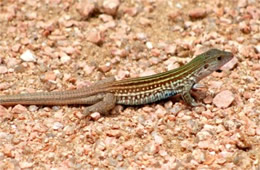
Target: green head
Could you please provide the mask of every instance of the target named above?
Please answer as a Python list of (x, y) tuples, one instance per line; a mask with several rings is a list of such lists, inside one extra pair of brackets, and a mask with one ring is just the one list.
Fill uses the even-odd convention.
[(207, 51), (206, 52), (199, 55), (194, 59), (194, 63), (195, 62), (201, 63), (200, 64), (197, 74), (196, 72), (197, 81), (198, 81), (207, 76), (213, 72), (217, 70), (233, 58), (233, 54), (230, 52), (220, 50), (216, 49), (211, 49)]

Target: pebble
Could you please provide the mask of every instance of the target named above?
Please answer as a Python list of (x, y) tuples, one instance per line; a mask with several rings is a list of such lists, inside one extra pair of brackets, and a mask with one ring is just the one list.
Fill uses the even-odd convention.
[(107, 71), (111, 70), (112, 66), (111, 67), (111, 63), (107, 63), (103, 65), (101, 65), (98, 67), (100, 71), (102, 71), (104, 73), (109, 72)]
[(147, 70), (142, 72), (141, 72), (139, 76), (144, 77), (142, 76), (147, 76), (151, 75), (156, 74), (154, 70)]
[(197, 19), (201, 19), (205, 17), (206, 17), (207, 13), (205, 9), (201, 8), (196, 8), (198, 9), (193, 9), (190, 11), (189, 12), (189, 17), (193, 20)]
[(159, 136), (157, 132), (152, 132), (152, 136), (153, 136), (156, 144), (161, 144), (159, 145), (163, 144), (164, 141), (162, 137), (160, 135)]
[(209, 84), (210, 84), (210, 88), (217, 89), (221, 88), (223, 84), (223, 82), (221, 81), (210, 81)]
[(215, 115), (215, 113), (210, 111), (211, 110), (205, 110), (207, 111), (203, 111), (202, 114), (204, 116), (210, 119), (214, 117)]
[(4, 74), (8, 72), (8, 70), (6, 66), (2, 65), (0, 65), (0, 74)]
[(55, 81), (57, 77), (56, 78), (56, 74), (52, 71), (45, 73), (43, 77), (43, 80), (46, 81)]
[(73, 47), (71, 46), (67, 46), (69, 47), (61, 47), (62, 51), (63, 51), (69, 55), (71, 55), (75, 53), (76, 51), (77, 50)]
[(127, 50), (123, 49), (120, 49), (116, 48), (116, 49), (111, 50), (111, 54), (114, 56), (125, 57), (129, 55), (127, 54), (129, 54)]
[(256, 131), (256, 135), (260, 136), (260, 127), (257, 127)]
[(260, 45), (256, 45), (255, 48), (258, 54), (259, 52), (260, 54)]
[(237, 64), (238, 63), (238, 59), (236, 57), (232, 57), (234, 58), (232, 59), (227, 63), (223, 66), (222, 65), (221, 70), (227, 71), (230, 70), (234, 69), (234, 68)]
[(97, 120), (101, 117), (101, 114), (99, 112), (95, 112), (91, 114), (90, 117), (94, 120), (96, 121)]
[(17, 106), (16, 104), (12, 110), (13, 113), (20, 114), (24, 114), (28, 112), (27, 107), (21, 106), (23, 105), (18, 104)]
[(165, 48), (165, 52), (170, 55), (174, 55), (176, 53), (177, 45), (173, 44), (169, 44), (171, 45), (167, 45)]
[(103, 34), (102, 32), (97, 30), (92, 30), (94, 31), (90, 31), (88, 34), (87, 39), (86, 37), (87, 41), (88, 41), (98, 45), (102, 43), (104, 39)]
[(118, 7), (119, 7), (120, 3), (120, 1), (118, 0), (104, 0), (103, 3), (102, 8), (103, 6), (104, 13), (114, 16), (116, 15)]
[(35, 62), (36, 61), (36, 57), (30, 50), (26, 50), (20, 57), (23, 61), (28, 62)]
[(59, 122), (54, 122), (53, 126), (51, 127), (55, 130), (57, 130), (63, 128), (63, 124), (62, 124)]
[(92, 73), (94, 71), (95, 67), (96, 66), (84, 65), (84, 69), (83, 67), (84, 72), (88, 75)]
[(96, 3), (95, 5), (94, 1), (90, 0), (81, 0), (77, 5), (76, 7), (78, 11), (82, 17), (84, 19), (88, 19), (93, 12), (94, 12), (96, 8)]
[(8, 114), (8, 112), (6, 108), (1, 105), (0, 106), (0, 117), (2, 117)]
[(152, 49), (153, 48), (153, 44), (152, 43), (148, 41), (147, 43), (146, 41), (146, 46), (148, 49)]
[(64, 53), (61, 55), (60, 61), (62, 61), (60, 62), (64, 64), (67, 63), (71, 60), (71, 57)]
[(221, 92), (216, 95), (213, 99), (213, 103), (219, 108), (227, 108), (234, 100), (234, 95), (231, 91), (227, 90), (225, 90)]
[(249, 34), (251, 32), (251, 28), (249, 24), (248, 26), (245, 22), (241, 22), (239, 25), (239, 27), (242, 33), (247, 34)]
[(252, 69), (255, 70), (260, 70), (260, 64), (256, 64), (258, 63), (254, 64), (253, 65)]
[(14, 52), (18, 52), (20, 50), (21, 46), (20, 44), (16, 44), (12, 46), (12, 51)]
[(122, 134), (121, 130), (109, 130), (109, 132), (108, 130), (106, 134), (108, 135), (106, 136), (113, 137), (119, 138)]
[(0, 90), (4, 90), (8, 89), (11, 85), (10, 83), (2, 82), (4, 83), (0, 83)]

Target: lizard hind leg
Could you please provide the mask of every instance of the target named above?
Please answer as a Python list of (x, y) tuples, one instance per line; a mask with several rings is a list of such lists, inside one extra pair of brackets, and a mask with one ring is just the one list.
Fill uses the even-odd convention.
[(98, 112), (102, 115), (108, 115), (109, 111), (115, 107), (116, 103), (116, 98), (113, 93), (108, 93), (104, 95), (103, 99), (90, 106), (86, 107), (83, 113), (85, 117), (86, 116), (87, 116), (94, 112)]

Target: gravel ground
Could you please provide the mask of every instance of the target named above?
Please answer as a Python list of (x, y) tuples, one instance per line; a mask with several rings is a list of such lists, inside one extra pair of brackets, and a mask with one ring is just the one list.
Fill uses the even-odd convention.
[(199, 92), (197, 99), (207, 106), (190, 108), (177, 97), (157, 103), (140, 107), (128, 107), (118, 106), (112, 111), (111, 116), (103, 117), (98, 113), (93, 113), (90, 118), (84, 118), (82, 114), (83, 106), (57, 106), (51, 107), (18, 105), (11, 107), (0, 106), (0, 169), (142, 169), (146, 168), (155, 169), (260, 169), (260, 27), (260, 0), (216, 0), (212, 1), (202, 0), (198, 1), (190, 0), (175, 1), (171, 0), (54, 0), (1, 0), (0, 5), (0, 86), (1, 94), (11, 94), (40, 91), (50, 91), (79, 88), (109, 76), (114, 76), (119, 79), (149, 75), (178, 67), (188, 62), (193, 56), (212, 48), (217, 48), (233, 52), (236, 57), (222, 68), (222, 73), (215, 72), (200, 82), (208, 88)]

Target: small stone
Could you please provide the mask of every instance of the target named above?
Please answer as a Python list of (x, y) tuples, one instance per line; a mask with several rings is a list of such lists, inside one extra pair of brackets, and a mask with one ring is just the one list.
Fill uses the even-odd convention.
[(95, 67), (96, 66), (85, 65), (83, 69), (86, 74), (89, 75), (90, 74), (94, 71)]
[(112, 68), (110, 63), (106, 63), (105, 65), (101, 65), (99, 68), (99, 70), (103, 72), (104, 73), (108, 72), (108, 71), (112, 69), (110, 68)]
[(32, 112), (33, 112), (37, 111), (38, 107), (35, 105), (30, 105), (29, 107), (29, 111)]
[(205, 9), (201, 8), (196, 8), (198, 9), (194, 9), (189, 12), (189, 17), (193, 20), (197, 19), (201, 19), (205, 17), (206, 17), (207, 13)]
[(148, 146), (150, 150), (151, 154), (155, 154), (159, 152), (160, 148), (159, 144), (154, 143), (156, 142), (150, 142), (152, 143), (148, 145), (150, 146)]
[(144, 26), (151, 26), (151, 20), (147, 18), (143, 17), (142, 16), (139, 20), (140, 24), (142, 24)]
[(43, 79), (45, 81), (55, 81), (56, 79), (56, 74), (54, 72), (50, 71), (50, 72), (45, 73)]
[(0, 83), (0, 90), (5, 90), (9, 88), (10, 86), (11, 88), (11, 84), (4, 82), (2, 83)]
[(212, 96), (208, 95), (209, 96), (206, 96), (203, 100), (204, 103), (208, 104), (212, 103), (213, 99)]
[(238, 61), (239, 60), (235, 57), (232, 59), (227, 63), (223, 66), (222, 65), (221, 70), (228, 71), (226, 70), (231, 70), (237, 65)]
[(99, 15), (99, 18), (104, 22), (106, 22), (113, 21), (113, 17), (109, 15), (104, 14), (100, 14), (102, 15)]
[(126, 57), (129, 53), (124, 49), (113, 49), (112, 51), (111, 49), (111, 53), (113, 56)]
[(107, 132), (107, 135), (111, 137), (116, 137), (117, 138), (121, 136), (122, 135), (120, 130), (111, 130)]
[(101, 117), (101, 114), (99, 112), (95, 112), (91, 114), (90, 117), (94, 120), (96, 121), (97, 120)]
[(137, 39), (140, 40), (146, 40), (147, 39), (147, 35), (144, 33), (137, 33), (136, 36)]
[(57, 130), (63, 128), (63, 124), (62, 124), (59, 122), (54, 122), (53, 126), (51, 127), (55, 130)]
[(210, 84), (210, 88), (214, 89), (218, 89), (222, 87), (223, 83), (222, 81), (210, 81), (209, 84)]
[(160, 55), (160, 50), (155, 48), (151, 50), (151, 55), (156, 57), (157, 61), (158, 59), (158, 58)]
[(140, 72), (140, 77), (147, 76), (155, 74), (156, 73), (152, 70), (147, 70), (145, 71), (141, 73)]
[(127, 8), (123, 8), (125, 9), (123, 10), (125, 14), (129, 14), (128, 15), (133, 17), (136, 16), (137, 12), (138, 14), (138, 8), (134, 7), (125, 7)]
[(0, 65), (0, 74), (4, 74), (8, 72), (8, 70), (6, 66), (2, 65)]
[(82, 112), (78, 111), (76, 111), (72, 113), (76, 116), (74, 117), (77, 117), (79, 119), (83, 119), (85, 117)]
[(12, 110), (12, 112), (18, 114), (22, 114), (27, 113), (28, 109), (27, 111), (27, 108), (19, 104), (15, 106), (14, 107)]
[(24, 169), (28, 169), (29, 167), (29, 169), (33, 167), (34, 163), (30, 162), (23, 161), (19, 163), (20, 168)]
[(12, 46), (12, 51), (14, 52), (18, 52), (20, 50), (21, 46), (20, 44), (14, 44), (16, 45)]
[(164, 150), (160, 150), (159, 153), (160, 156), (164, 157), (168, 155), (168, 153)]
[(36, 57), (30, 50), (26, 50), (20, 57), (23, 61), (28, 62), (35, 62), (36, 61)]
[(249, 91), (245, 91), (243, 94), (243, 96), (245, 99), (249, 99), (253, 96), (252, 95)]
[(63, 51), (69, 55), (71, 55), (75, 53), (76, 49), (74, 47), (70, 46), (66, 47), (63, 47), (61, 48)]
[(6, 144), (2, 146), (2, 151), (0, 152), (3, 152), (5, 156), (10, 157), (14, 157), (14, 151), (15, 149), (13, 145), (9, 144)]
[(233, 102), (234, 98), (234, 96), (232, 92), (228, 90), (224, 90), (226, 91), (223, 91), (218, 94), (214, 97), (213, 102), (217, 107), (222, 108), (226, 108)]
[(165, 52), (170, 55), (174, 55), (176, 52), (176, 48), (177, 46), (173, 44), (169, 45), (168, 44), (165, 48)]
[(257, 127), (256, 131), (256, 135), (260, 136), (260, 127)]
[(202, 150), (198, 149), (196, 149), (192, 151), (192, 155), (197, 162), (202, 163), (204, 160), (205, 162), (205, 154)]
[(146, 42), (146, 46), (148, 49), (152, 49), (153, 47), (152, 43), (150, 42)]
[(87, 37), (87, 41), (91, 42), (98, 45), (102, 43), (103, 41), (103, 33), (100, 31), (94, 30), (90, 32), (89, 32)]
[(71, 57), (64, 53), (61, 57), (60, 59), (62, 64), (63, 63), (64, 64), (69, 62), (71, 59)]
[(178, 12), (174, 11), (168, 14), (168, 16), (169, 20), (176, 21), (176, 19), (180, 16), (180, 12), (176, 11)]
[[(252, 68), (253, 70), (260, 70), (260, 64), (257, 64), (257, 63), (256, 64), (253, 64), (253, 67)], [(260, 48), (260, 47), (259, 47)], [(260, 49), (259, 50), (260, 50)]]
[(247, 6), (248, 5), (248, 1), (246, 0), (239, 0), (237, 5), (239, 8), (243, 8)]
[(249, 24), (248, 26), (245, 22), (241, 22), (239, 25), (239, 27), (242, 33), (243, 32), (245, 34), (249, 34), (251, 32), (251, 28)]
[(157, 132), (152, 132), (152, 136), (153, 136), (156, 144), (161, 144), (159, 145), (163, 144), (164, 141), (162, 137), (157, 134)]
[(256, 129), (254, 127), (250, 126), (246, 129), (246, 134), (250, 136), (255, 136), (256, 132)]
[(215, 113), (210, 111), (211, 110), (205, 110), (207, 111), (203, 111), (202, 114), (204, 116), (210, 119), (214, 117), (215, 115)]
[(88, 19), (90, 15), (94, 12), (96, 8), (96, 3), (95, 5), (94, 1), (90, 0), (81, 0), (77, 5), (76, 7), (83, 19)]
[(260, 45), (256, 45), (255, 48), (257, 53), (260, 53)]
[(8, 112), (6, 108), (1, 105), (0, 106), (0, 117), (2, 117), (6, 115), (7, 113), (8, 115)]
[(159, 117), (157, 118), (162, 118), (166, 115), (167, 111), (164, 107), (161, 106), (160, 108), (159, 106), (155, 112), (155, 116), (156, 115)]
[(120, 4), (120, 1), (118, 0), (104, 0), (103, 5), (102, 4), (104, 12), (107, 14), (115, 16), (117, 12), (117, 10)]

